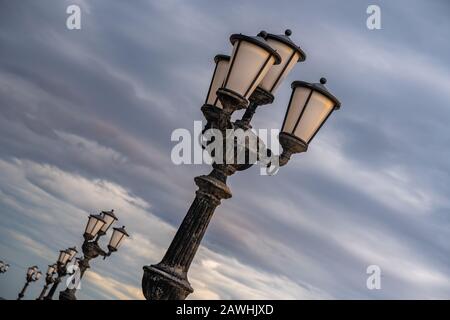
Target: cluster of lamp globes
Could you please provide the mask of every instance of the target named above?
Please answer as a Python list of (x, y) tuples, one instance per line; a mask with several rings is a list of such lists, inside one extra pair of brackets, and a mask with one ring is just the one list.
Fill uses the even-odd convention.
[[(262, 31), (256, 36), (248, 36), (241, 34), (233, 34), (230, 38), (233, 48), (231, 56), (220, 54), (215, 57), (215, 68), (204, 106), (212, 108), (223, 108), (218, 91), (226, 91), (236, 97), (235, 101), (242, 104), (235, 109), (252, 108), (252, 99), (257, 92), (270, 98), (267, 101), (258, 105), (272, 103), (274, 93), (282, 82), (297, 63), (305, 61), (306, 55), (303, 50), (290, 39), (291, 32), (288, 28), (283, 35), (272, 34)], [(280, 142), (284, 149), (293, 149), (294, 153), (306, 151), (308, 145), (334, 110), (339, 109), (341, 104), (337, 98), (325, 88), (326, 78), (321, 78), (319, 83), (310, 83), (303, 81), (294, 81), (291, 85), (292, 91), (280, 134)], [(290, 154), (285, 154), (285, 159), (281, 159), (283, 166), (289, 159)]]
[[(55, 264), (49, 265), (46, 274), (44, 287), (37, 300), (51, 300), (58, 284), (64, 276), (73, 274), (75, 271), (68, 273), (68, 267), (70, 263), (77, 266), (85, 259), (93, 257), (87, 257), (88, 253), (83, 251), (85, 257), (75, 257), (78, 252), (75, 246), (64, 250), (60, 250), (58, 258)], [(114, 222), (118, 220), (113, 210), (109, 211), (104, 211), (96, 215), (92, 214), (88, 217), (88, 221), (83, 235), (85, 240), (83, 247), (87, 243), (93, 242), (97, 246), (98, 239), (106, 233)], [(124, 227), (114, 227), (108, 246), (108, 252), (103, 254), (104, 257), (108, 256), (113, 252), (117, 251), (124, 239), (129, 236)], [(27, 269), (26, 282), (24, 289), (19, 294), (18, 300), (22, 299), (29, 283), (34, 282), (40, 279), (42, 274), (36, 265)], [(46, 297), (45, 294), (50, 284), (54, 286)], [(0, 266), (3, 270), (3, 261)], [(5, 266), (6, 270), (8, 265)]]

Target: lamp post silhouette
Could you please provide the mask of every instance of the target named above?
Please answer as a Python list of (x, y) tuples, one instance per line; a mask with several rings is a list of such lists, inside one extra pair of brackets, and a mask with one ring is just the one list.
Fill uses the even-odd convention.
[[(231, 57), (224, 55), (216, 55), (215, 60), (216, 65), (205, 102), (201, 109), (207, 121), (204, 134), (210, 129), (215, 130), (214, 139), (227, 140), (232, 132), (240, 129), (257, 143), (256, 147), (238, 139), (220, 149), (208, 150), (214, 162), (211, 173), (194, 178), (198, 188), (196, 196), (161, 262), (155, 265), (145, 266), (142, 284), (144, 296), (150, 300), (183, 300), (193, 291), (187, 277), (187, 273), (215, 210), (222, 200), (230, 198), (232, 194), (227, 184), (227, 177), (238, 171), (246, 170), (255, 163), (252, 159), (256, 159), (270, 168), (286, 165), (294, 153), (306, 152), (311, 141), (334, 110), (340, 109), (340, 102), (325, 88), (326, 78), (321, 78), (319, 83), (310, 83), (302, 81), (292, 82), (292, 92), (279, 138), (283, 151), (277, 158), (250, 129), (252, 117), (259, 106), (270, 104), (274, 101), (274, 92), (296, 63), (305, 60), (306, 54), (290, 39), (291, 31), (286, 30), (284, 35), (270, 34), (262, 31), (255, 38), (236, 33), (229, 38), (234, 48)], [(231, 115), (238, 109), (246, 109), (243, 118), (231, 123)], [(247, 162), (243, 163), (235, 160), (243, 154)]]
[(35, 281), (39, 280), (42, 274), (39, 270), (37, 266), (33, 266), (28, 268), (26, 276), (26, 282), (23, 288), (18, 295), (18, 296), (17, 300), (21, 300), (24, 297), (26, 290), (31, 282), (35, 282)]
[(43, 300), (45, 295), (48, 288), (56, 279), (54, 276), (57, 275), (57, 264), (52, 264), (54, 265), (49, 265), (46, 273), (45, 284), (40, 294), (37, 299), (38, 300)]
[(69, 274), (67, 270), (68, 265), (74, 258), (77, 253), (76, 247), (75, 247), (64, 250), (61, 250), (56, 263), (56, 278), (52, 281), (53, 284), (48, 293), (42, 300), (52, 300), (55, 293), (60, 282), (61, 282), (62, 278)]
[(84, 241), (82, 246), (83, 258), (78, 259), (79, 274), (79, 278), (74, 277), (73, 281), (69, 285), (65, 290), (60, 292), (59, 299), (62, 300), (76, 300), (76, 292), (78, 285), (77, 281), (80, 281), (86, 271), (90, 266), (89, 261), (101, 255), (104, 259), (116, 251), (125, 238), (126, 237), (130, 237), (123, 226), (119, 228), (114, 227), (108, 246), (108, 252), (103, 250), (98, 243), (100, 238), (105, 235), (114, 222), (118, 220), (114, 213), (114, 209), (110, 211), (103, 211), (98, 215), (90, 215), (83, 235)]

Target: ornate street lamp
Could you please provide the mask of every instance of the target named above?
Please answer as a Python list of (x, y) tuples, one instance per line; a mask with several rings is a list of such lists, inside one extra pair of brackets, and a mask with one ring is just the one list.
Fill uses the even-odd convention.
[(222, 108), (221, 104), (216, 93), (218, 89), (222, 87), (224, 81), (227, 74), (228, 69), (230, 60), (230, 56), (221, 54), (217, 54), (214, 58), (216, 64), (213, 75), (208, 92), (205, 103), (206, 106)]
[(261, 81), (262, 81), (273, 65), (278, 65), (281, 61), (280, 55), (265, 41), (266, 32), (261, 32), (258, 36), (254, 37), (238, 34), (234, 34), (229, 38), (233, 46), (233, 51), (229, 67), (222, 88), (227, 90), (247, 100)]
[[(105, 252), (98, 243), (99, 239), (104, 236), (113, 223), (119, 219), (114, 215), (114, 210), (109, 211), (102, 211), (100, 215), (90, 215), (83, 237), (85, 238), (82, 246), (83, 258), (77, 260), (80, 274), (79, 281), (80, 281), (86, 271), (90, 266), (89, 261), (99, 256), (103, 256), (104, 259), (116, 251), (125, 238), (129, 236), (124, 227), (118, 228), (114, 228), (108, 246), (108, 252)], [(67, 287), (65, 290), (60, 292), (59, 299), (62, 300), (76, 300), (76, 284), (72, 282), (72, 286)]]
[(46, 273), (45, 284), (37, 300), (43, 300), (47, 290), (50, 284), (52, 284), (55, 280), (56, 278), (53, 276), (57, 275), (57, 265), (55, 264), (51, 265), (49, 265)]
[(75, 256), (78, 252), (76, 248), (77, 247), (72, 247), (65, 250), (68, 252), (69, 256), (68, 261), (72, 261)]
[(93, 215), (91, 214), (88, 218), (88, 222), (85, 229), (84, 235), (83, 235), (85, 239), (90, 240), (94, 239), (97, 235), (101, 229), (106, 223), (106, 222), (101, 214), (99, 215)]
[(125, 238), (125, 237), (129, 237), (129, 235), (126, 231), (124, 226), (123, 226), (119, 228), (113, 228), (113, 230), (114, 230), (109, 243), (108, 246), (109, 254), (118, 250), (118, 248)]
[(4, 273), (8, 271), (7, 270), (9, 269), (9, 264), (5, 263), (2, 261), (0, 261), (0, 273)]
[(260, 106), (272, 103), (274, 99), (273, 95), (275, 91), (293, 68), (297, 62), (302, 62), (306, 60), (306, 55), (303, 50), (290, 39), (291, 30), (287, 29), (284, 35), (278, 35), (267, 33), (261, 30), (260, 35), (264, 37), (269, 45), (275, 49), (282, 59), (280, 64), (276, 65), (273, 65), (250, 97), (250, 103), (243, 116), (242, 119), (236, 122), (238, 126), (244, 129), (248, 129), (251, 128), (250, 122), (258, 106)]
[(294, 81), (291, 86), (293, 90), (283, 123), (281, 132), (279, 136), (280, 143), (283, 148), (283, 152), (280, 158), (280, 166), (284, 166), (289, 161), (291, 154), (305, 152), (309, 144), (334, 110), (340, 109), (340, 101), (325, 88), (326, 78), (321, 78), (319, 83), (310, 83), (302, 81)]
[(100, 236), (105, 235), (108, 230), (114, 222), (118, 220), (114, 213), (114, 210), (110, 210), (112, 211), (103, 211), (101, 212), (101, 216), (103, 219), (103, 220), (105, 223), (100, 229), (98, 232), (97, 236)]
[(43, 299), (44, 300), (52, 300), (57, 288), (63, 277), (64, 277), (69, 274), (67, 271), (67, 266), (69, 262), (73, 259), (76, 253), (77, 252), (75, 246), (74, 248), (70, 248), (65, 250), (60, 250), (60, 251), (57, 262), (56, 263), (56, 272), (57, 276), (52, 281), (53, 284), (49, 292)]
[[(250, 128), (250, 122), (257, 106), (273, 103), (273, 93), (295, 64), (306, 57), (302, 50), (289, 39), (291, 33), (288, 29), (284, 35), (274, 35), (261, 32), (256, 38), (240, 35), (232, 35), (233, 52), (223, 84), (216, 92), (220, 105), (216, 101), (212, 92), (217, 85), (212, 85), (218, 81), (217, 66), (205, 105), (201, 109), (207, 121), (206, 128), (214, 128), (219, 130), (224, 140), (228, 137), (227, 129)], [(226, 183), (227, 177), (238, 171), (248, 169), (253, 163), (241, 163), (234, 161), (221, 161), (229, 159), (227, 155), (223, 159), (210, 153), (215, 161), (212, 165), (213, 169), (210, 174), (196, 177), (195, 182), (198, 187), (195, 198), (161, 262), (155, 265), (145, 266), (142, 284), (144, 296), (150, 300), (183, 300), (193, 291), (187, 277), (187, 273), (214, 212), (221, 200), (231, 198), (231, 192)], [(281, 165), (285, 165), (292, 154), (305, 151), (309, 143), (334, 109), (340, 106), (339, 101), (324, 88), (325, 79), (319, 84), (311, 84), (299, 81), (292, 84), (294, 90), (288, 108), (282, 130), (279, 137), (284, 152), (280, 155)], [(231, 151), (244, 150), (247, 155), (253, 150), (239, 139), (233, 143)], [(248, 107), (242, 119), (233, 123), (230, 119), (233, 111)], [(264, 145), (260, 149), (258, 144), (258, 154), (266, 149)], [(272, 154), (269, 149), (266, 154)]]
[(42, 274), (39, 270), (37, 266), (33, 266), (28, 268), (26, 276), (26, 282), (23, 288), (19, 294), (17, 300), (21, 300), (24, 297), (25, 293), (26, 290), (30, 283), (39, 280)]
[[(266, 75), (272, 66), (281, 63), (281, 56), (268, 44), (264, 38), (266, 33), (262, 32), (258, 36), (254, 37), (238, 34), (234, 34), (229, 38), (233, 46), (233, 51), (229, 62), (225, 72), (217, 72), (219, 66), (221, 71), (224, 71), (223, 65), (217, 64), (221, 61), (216, 59), (216, 71), (213, 77), (207, 97), (206, 103), (201, 109), (208, 121), (207, 128), (214, 126), (217, 128), (223, 128), (231, 125), (230, 120), (231, 114), (236, 110), (246, 108), (249, 103), (249, 98), (255, 89)], [(222, 81), (223, 74), (224, 76), (223, 83), (214, 95), (214, 90)], [(226, 60), (225, 56), (221, 56), (223, 60)]]
[[(230, 56), (221, 54), (217, 54), (214, 58), (216, 64), (206, 98), (205, 102), (201, 109), (207, 119), (211, 119), (205, 127), (204, 130), (205, 131), (211, 127), (208, 127), (218, 120), (218, 115), (221, 111), (219, 110), (223, 108), (216, 91), (222, 87), (229, 68)], [(214, 119), (216, 121), (211, 121)]]
[(268, 44), (277, 51), (283, 61), (280, 64), (272, 66), (267, 74), (263, 79), (259, 85), (260, 88), (274, 95), (275, 91), (293, 68), (297, 62), (302, 62), (306, 60), (306, 55), (303, 50), (290, 39), (292, 32), (291, 30), (287, 29), (284, 35), (278, 35), (267, 33), (265, 34), (265, 38)]

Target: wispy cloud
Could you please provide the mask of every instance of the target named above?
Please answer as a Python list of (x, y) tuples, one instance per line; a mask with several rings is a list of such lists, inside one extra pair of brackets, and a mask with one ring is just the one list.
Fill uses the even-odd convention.
[[(284, 1), (280, 3), (243, 1), (226, 7), (207, 0), (187, 3), (183, 1), (135, 1), (131, 3), (104, 1), (6, 1), (0, 15), (0, 40), (3, 44), (0, 61), (0, 209), (2, 216), (0, 239), (1, 257), (24, 269), (28, 263), (44, 266), (56, 260), (57, 250), (80, 243), (87, 214), (113, 207), (133, 236), (109, 260), (94, 261), (79, 296), (83, 299), (141, 299), (140, 286), (143, 265), (159, 262), (194, 196), (193, 177), (209, 170), (206, 166), (174, 166), (170, 160), (170, 132), (177, 127), (191, 127), (193, 121), (202, 119), (200, 109), (212, 72), (214, 54), (230, 52), (229, 34), (236, 32), (254, 34), (263, 29), (280, 34), (286, 27), (293, 30), (292, 38), (308, 52), (308, 61), (299, 65), (279, 89), (274, 104), (257, 111), (254, 127), (279, 128), (289, 96), (289, 81), (298, 79), (313, 81), (326, 75), (330, 89), (343, 101), (343, 108), (328, 121), (305, 154), (296, 157), (275, 177), (261, 177), (253, 168), (230, 178), (234, 198), (223, 202), (215, 214), (189, 276), (196, 291), (191, 298), (449, 298), (449, 182), (448, 117), (449, 58), (447, 5), (446, 1), (381, 1), (383, 30), (370, 31), (365, 27), (366, 5), (359, 1), (336, 2), (328, 1)], [(65, 28), (66, 6), (75, 3), (82, 7), (82, 30), (71, 32)], [(379, 264), (384, 272), (380, 292), (366, 290), (366, 265)], [(15, 283), (23, 280), (23, 270), (10, 269), (8, 284), (0, 288), (0, 296), (16, 296)]]

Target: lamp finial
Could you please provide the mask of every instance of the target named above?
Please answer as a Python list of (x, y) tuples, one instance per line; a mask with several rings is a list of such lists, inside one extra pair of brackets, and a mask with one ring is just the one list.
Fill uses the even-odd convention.
[(264, 40), (267, 36), (267, 32), (263, 30), (259, 32), (258, 35), (260, 37), (264, 38)]

